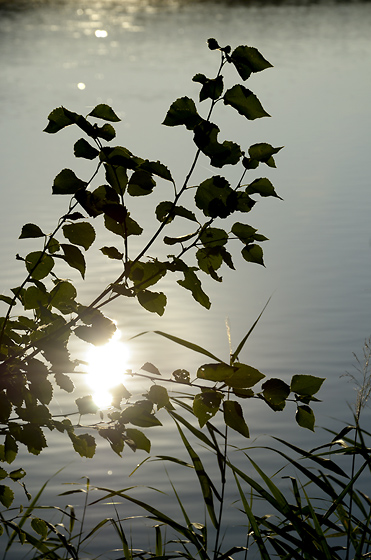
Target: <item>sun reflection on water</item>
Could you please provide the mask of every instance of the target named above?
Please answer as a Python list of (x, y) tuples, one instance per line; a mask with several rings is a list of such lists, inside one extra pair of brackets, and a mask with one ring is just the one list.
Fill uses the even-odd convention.
[(130, 355), (129, 349), (127, 345), (120, 341), (121, 332), (118, 329), (108, 343), (102, 346), (92, 346), (88, 349), (87, 356), (87, 360), (88, 366), (86, 380), (93, 392), (92, 396), (95, 403), (102, 409), (109, 407), (111, 404), (113, 396), (110, 390), (123, 382), (125, 378), (125, 373), (128, 368), (128, 362)]

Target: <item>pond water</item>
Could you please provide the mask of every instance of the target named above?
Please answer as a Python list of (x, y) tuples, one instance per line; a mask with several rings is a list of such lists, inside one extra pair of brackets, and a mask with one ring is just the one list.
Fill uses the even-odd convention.
[[(227, 357), (229, 350), (225, 324), (229, 320), (234, 348), (248, 330), (271, 295), (272, 299), (240, 358), (268, 375), (289, 381), (294, 373), (311, 374), (326, 378), (319, 403), (315, 405), (316, 425), (339, 429), (350, 420), (355, 393), (343, 374), (354, 367), (353, 351), (361, 357), (364, 339), (370, 335), (371, 271), (370, 183), (369, 162), (371, 119), (371, 3), (260, 6), (206, 2), (190, 4), (98, 1), (36, 3), (34, 9), (0, 11), (0, 60), (2, 75), (0, 90), (1, 171), (0, 288), (3, 294), (23, 279), (22, 263), (14, 259), (15, 253), (25, 254), (36, 247), (34, 242), (16, 240), (24, 223), (33, 222), (50, 231), (67, 206), (62, 197), (51, 197), (52, 180), (62, 168), (73, 168), (78, 175), (87, 172), (87, 164), (74, 160), (72, 146), (78, 138), (75, 130), (66, 130), (54, 137), (42, 133), (50, 111), (60, 105), (85, 115), (98, 103), (110, 103), (123, 121), (117, 125), (117, 142), (139, 155), (168, 165), (179, 182), (187, 171), (194, 154), (189, 132), (160, 126), (169, 106), (178, 96), (198, 96), (198, 86), (190, 80), (197, 71), (210, 75), (217, 69), (218, 57), (206, 48), (206, 39), (214, 37), (222, 44), (256, 46), (275, 67), (253, 77), (249, 84), (273, 118), (249, 122), (220, 115), (224, 136), (248, 145), (261, 141), (285, 148), (276, 157), (277, 168), (267, 173), (283, 200), (263, 199), (255, 207), (248, 222), (269, 238), (265, 245), (265, 268), (243, 262), (235, 251), (237, 271), (224, 270), (222, 285), (205, 279), (205, 289), (213, 304), (208, 312), (178, 287), (164, 281), (169, 306), (161, 319), (123, 301), (105, 309), (107, 314), (117, 321), (124, 341), (143, 331), (161, 330), (198, 343), (215, 354)], [(122, 460), (101, 445), (94, 460), (79, 460), (62, 437), (55, 437), (41, 457), (22, 456), (19, 462), (30, 473), (29, 488), (34, 492), (61, 467), (69, 466), (49, 483), (46, 499), (62, 489), (61, 483), (89, 476), (93, 484), (115, 488), (139, 484), (168, 488), (164, 467), (141, 469), (131, 480), (127, 475), (146, 455), (126, 450)], [(130, 342), (130, 367), (134, 370), (149, 360), (167, 374), (180, 367), (195, 372), (203, 357), (150, 334)], [(278, 414), (250, 403), (244, 413), (253, 438), (272, 433), (299, 445), (313, 446), (326, 437), (319, 427), (314, 435), (295, 426), (292, 408)], [(96, 247), (91, 254), (80, 302), (87, 303), (116, 276)], [(184, 455), (174, 442), (174, 433), (168, 426), (153, 433), (153, 453)], [(181, 470), (173, 470), (171, 479), (185, 494), (185, 502), (191, 507), (198, 488)], [(140, 219), (151, 222), (154, 204), (150, 196)], [(94, 543), (94, 555), (107, 550), (112, 544), (102, 538)], [(66, 397), (58, 395), (57, 408), (61, 411), (69, 407)], [(257, 454), (267, 469), (276, 467), (273, 459)], [(203, 180), (206, 171), (204, 162), (193, 180)], [(112, 243), (103, 231), (100, 246)], [(92, 525), (101, 514), (89, 511)], [(61, 499), (61, 504), (72, 503), (73, 496)]]

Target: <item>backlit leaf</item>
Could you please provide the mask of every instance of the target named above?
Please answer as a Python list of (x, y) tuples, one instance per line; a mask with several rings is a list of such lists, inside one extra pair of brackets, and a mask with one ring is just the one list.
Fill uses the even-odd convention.
[(161, 292), (152, 292), (148, 290), (143, 290), (138, 293), (137, 296), (140, 305), (150, 312), (154, 312), (161, 316), (164, 314), (165, 309), (167, 301), (166, 295)]
[(5, 508), (9, 508), (11, 505), (14, 499), (14, 493), (9, 487), (4, 485), (0, 485), (0, 501)]
[(310, 375), (293, 375), (291, 382), (291, 391), (300, 395), (307, 395), (311, 396), (318, 392), (322, 385), (325, 380), (324, 378), (321, 378)]
[(45, 539), (47, 537), (48, 531), (48, 526), (45, 521), (39, 518), (33, 518), (31, 521), (31, 526), (35, 532)]
[(197, 418), (199, 422), (200, 427), (203, 427), (211, 418), (215, 416), (219, 409), (221, 401), (223, 400), (224, 396), (221, 392), (213, 390), (209, 390), (198, 394), (194, 397), (193, 406), (193, 411)]
[(189, 130), (193, 130), (197, 124), (199, 124), (203, 119), (198, 115), (195, 104), (193, 100), (187, 97), (182, 97), (173, 102), (168, 111), (165, 119), (162, 124), (169, 126), (185, 125)]
[(51, 256), (41, 252), (42, 251), (37, 251), (28, 254), (25, 260), (26, 267), (28, 271), (35, 280), (40, 280), (46, 277), (54, 267), (54, 260)]
[(257, 49), (253, 47), (245, 46), (241, 45), (236, 48), (232, 53), (230, 58), (236, 69), (243, 80), (247, 80), (253, 72), (258, 72), (273, 66), (261, 55), (261, 54)]
[(236, 210), (237, 198), (237, 194), (230, 186), (228, 182), (224, 177), (218, 176), (214, 176), (202, 182), (197, 188), (195, 198), (196, 206), (203, 212), (205, 216), (214, 218), (218, 217), (225, 218)]
[(191, 291), (193, 298), (204, 307), (209, 310), (211, 303), (208, 297), (202, 289), (200, 280), (199, 280), (194, 271), (190, 268), (187, 269), (183, 271), (184, 273), (184, 280), (178, 280), (177, 283), (181, 286)]
[(254, 120), (258, 118), (270, 116), (263, 108), (258, 98), (249, 90), (241, 85), (237, 84), (225, 92), (224, 97), (224, 104), (231, 106), (238, 111), (238, 113), (244, 116), (249, 120)]
[(19, 239), (24, 238), (35, 238), (44, 237), (44, 234), (39, 226), (36, 225), (31, 223), (26, 223), (22, 228), (21, 235), (20, 233)]
[(105, 255), (109, 257), (110, 259), (121, 260), (123, 259), (123, 253), (120, 252), (117, 248), (112, 246), (110, 247), (105, 246), (105, 247), (100, 248), (100, 251)]
[(218, 136), (220, 130), (218, 126), (207, 121), (203, 121), (194, 128), (194, 141), (196, 145), (204, 154), (210, 158), (210, 164), (215, 167), (220, 168), (227, 164), (234, 165), (240, 160), (242, 153), (240, 146), (234, 142), (226, 141), (219, 143)]
[(277, 194), (272, 183), (266, 178), (260, 178), (255, 180), (249, 184), (245, 191), (248, 194), (252, 194), (256, 193), (263, 197), (273, 196), (274, 197), (281, 198)]
[(225, 379), (225, 383), (229, 386), (235, 388), (248, 388), (252, 387), (262, 379), (266, 376), (255, 368), (251, 366), (244, 364), (235, 363), (233, 366), (233, 370), (229, 376)]
[(90, 395), (86, 395), (88, 396), (77, 398), (75, 401), (76, 404), (80, 415), (91, 414), (95, 414), (98, 410), (99, 408), (95, 403), (92, 396)]
[(78, 223), (66, 224), (62, 227), (64, 236), (72, 243), (83, 247), (87, 251), (94, 241), (96, 236), (94, 227), (88, 222), (80, 222)]
[(157, 405), (158, 410), (169, 405), (170, 405), (169, 397), (166, 388), (158, 385), (152, 385), (148, 392), (147, 398), (152, 402)]
[(152, 364), (152, 363), (147, 362), (139, 369), (141, 369), (155, 375), (161, 375), (161, 374), (157, 367)]
[(228, 426), (247, 438), (249, 438), (249, 430), (244, 419), (242, 410), (241, 406), (238, 402), (234, 401), (227, 400), (223, 402), (224, 420), (227, 426)]
[(211, 363), (209, 364), (205, 364), (199, 367), (197, 373), (197, 378), (202, 379), (209, 380), (215, 382), (224, 382), (235, 372), (233, 367), (223, 363)]
[(152, 193), (153, 189), (156, 184), (152, 177), (152, 175), (146, 171), (139, 169), (133, 173), (128, 183), (127, 188), (128, 193), (132, 196), (140, 196), (147, 195)]
[(110, 106), (102, 103), (103, 104), (98, 104), (89, 114), (89, 116), (113, 122), (118, 122), (121, 120), (116, 114)]
[(302, 405), (297, 407), (295, 419), (299, 426), (306, 428), (314, 432), (315, 417), (313, 411), (308, 405)]
[(85, 277), (85, 273), (86, 267), (85, 259), (80, 249), (74, 245), (66, 244), (61, 244), (61, 248), (64, 253), (64, 259), (70, 267), (77, 269), (80, 273), (83, 279)]
[(74, 153), (75, 157), (80, 158), (91, 160), (95, 159), (99, 154), (99, 151), (88, 143), (86, 140), (82, 138), (77, 141), (74, 145)]
[(52, 193), (61, 195), (65, 194), (69, 194), (73, 195), (80, 189), (84, 189), (87, 185), (87, 183), (79, 179), (72, 170), (68, 169), (64, 169), (55, 177), (53, 185)]
[(57, 373), (54, 375), (55, 381), (60, 388), (65, 391), (69, 393), (73, 392), (75, 387), (74, 384), (70, 378), (70, 377), (63, 373)]
[(73, 432), (67, 432), (72, 442), (73, 447), (78, 454), (82, 457), (92, 458), (94, 456), (96, 448), (96, 443), (94, 437), (88, 434), (75, 435)]
[(141, 449), (149, 453), (151, 448), (151, 443), (149, 439), (140, 431), (136, 429), (132, 428), (128, 428), (127, 427), (126, 432), (127, 437), (133, 440), (135, 444), (136, 448)]
[(263, 251), (260, 246), (259, 246), (255, 244), (250, 244), (246, 246), (242, 249), (241, 253), (243, 257), (247, 262), (251, 262), (262, 265), (264, 266), (263, 255)]
[(269, 405), (275, 410), (284, 410), (286, 400), (290, 393), (290, 386), (286, 383), (279, 379), (273, 378), (268, 380), (262, 385), (263, 393), (264, 398)]

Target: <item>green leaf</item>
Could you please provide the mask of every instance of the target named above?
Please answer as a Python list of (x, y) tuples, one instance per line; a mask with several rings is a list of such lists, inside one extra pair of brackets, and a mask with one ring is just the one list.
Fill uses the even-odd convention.
[(167, 301), (166, 295), (161, 292), (152, 292), (148, 290), (143, 290), (138, 293), (137, 296), (139, 302), (142, 307), (151, 312), (157, 313), (158, 315), (162, 316), (164, 313)]
[(184, 275), (184, 280), (178, 280), (177, 283), (186, 289), (191, 291), (193, 298), (204, 307), (209, 310), (211, 303), (208, 297), (202, 289), (200, 281), (194, 272), (195, 269), (189, 268), (183, 271)]
[(306, 428), (314, 432), (315, 417), (313, 412), (311, 408), (305, 405), (297, 406), (296, 416), (295, 417), (297, 424), (301, 427)]
[(234, 235), (244, 243), (247, 244), (251, 243), (254, 239), (254, 236), (257, 231), (256, 229), (246, 224), (243, 224), (238, 222), (233, 225), (231, 230)]
[(290, 393), (290, 386), (286, 383), (279, 379), (273, 378), (266, 381), (262, 386), (264, 399), (270, 405), (273, 410), (284, 410), (286, 400)]
[[(60, 245), (58, 241), (54, 238), (50, 238), (47, 244), (47, 247), (46, 247), (50, 254), (53, 254), (59, 251), (60, 249)], [(69, 219), (74, 219), (72, 215), (74, 214), (70, 215)], [(78, 219), (84, 217), (80, 214)]]
[(123, 223), (119, 223), (107, 215), (105, 215), (104, 219), (105, 227), (110, 231), (124, 238), (126, 238), (131, 235), (139, 235), (143, 232), (143, 228), (129, 216), (128, 212)]
[(31, 526), (35, 532), (39, 535), (44, 539), (47, 537), (48, 531), (48, 526), (45, 521), (39, 518), (33, 518), (31, 521)]
[(235, 388), (249, 388), (253, 386), (266, 376), (254, 367), (244, 364), (236, 363), (233, 366), (233, 372), (225, 379), (225, 383), (229, 386)]
[(168, 181), (174, 182), (172, 176), (168, 168), (159, 161), (154, 162), (154, 161), (145, 160), (144, 162), (140, 164), (140, 170), (148, 171), (148, 173), (156, 175)]
[(16, 457), (18, 452), (18, 448), (17, 444), (15, 440), (11, 435), (7, 434), (5, 438), (4, 447), (4, 459), (9, 465), (13, 462)]
[(157, 405), (158, 411), (160, 408), (167, 407), (170, 405), (169, 397), (166, 388), (158, 385), (152, 385), (148, 392), (147, 398), (153, 403)]
[(326, 378), (321, 378), (310, 375), (293, 375), (290, 388), (292, 392), (301, 395), (306, 395), (311, 396), (318, 392)]
[(11, 505), (14, 499), (14, 493), (9, 487), (4, 485), (0, 485), (0, 501), (5, 508), (9, 508)]
[(97, 323), (90, 326), (85, 326), (85, 325), (76, 327), (73, 332), (81, 339), (97, 346), (103, 345), (109, 341), (116, 329), (115, 324), (108, 319), (106, 322)]
[(230, 56), (230, 60), (235, 66), (237, 71), (243, 80), (247, 80), (253, 72), (258, 72), (273, 66), (261, 55), (261, 53), (255, 48), (241, 45), (234, 50)]
[(86, 189), (87, 183), (79, 179), (72, 170), (68, 169), (64, 169), (54, 178), (52, 193), (59, 195), (70, 194), (74, 194), (80, 189)]
[(26, 223), (22, 228), (21, 235), (20, 233), (19, 239), (26, 238), (35, 238), (44, 237), (45, 234), (42, 231), (39, 226), (36, 225), (31, 223)]
[(109, 257), (110, 259), (121, 260), (123, 259), (123, 253), (120, 252), (117, 248), (112, 246), (110, 247), (105, 246), (105, 247), (100, 248), (100, 251), (105, 255)]
[(196, 145), (204, 154), (210, 158), (210, 164), (215, 167), (220, 168), (227, 164), (234, 165), (239, 162), (242, 152), (239, 145), (230, 141), (224, 141), (222, 144), (218, 142), (218, 135), (220, 131), (219, 127), (216, 125), (207, 121), (202, 120), (194, 129), (194, 141)]
[(94, 437), (88, 434), (82, 434), (78, 436), (68, 430), (68, 434), (72, 442), (73, 447), (78, 454), (82, 457), (91, 458), (94, 456), (96, 448), (96, 443)]
[(270, 116), (263, 108), (258, 98), (249, 90), (241, 85), (237, 84), (225, 92), (223, 99), (225, 105), (229, 105), (238, 111), (238, 113), (244, 116), (249, 120), (254, 120), (258, 118)]
[(34, 309), (38, 309), (42, 307), (47, 307), (49, 303), (49, 295), (47, 292), (40, 289), (35, 286), (31, 286), (26, 289), (23, 295), (23, 301), (24, 309), (27, 310)]
[(274, 148), (270, 144), (266, 143), (260, 143), (250, 146), (248, 151), (251, 158), (254, 160), (265, 163), (271, 167), (276, 167), (272, 156), (280, 151), (283, 147)]
[(115, 130), (112, 125), (106, 123), (101, 127), (96, 127), (94, 128), (95, 136), (103, 139), (107, 141), (110, 141), (115, 138), (116, 134)]
[(77, 141), (74, 145), (74, 153), (75, 157), (80, 158), (91, 160), (95, 159), (99, 154), (99, 151), (88, 143), (86, 140), (82, 138)]
[(213, 38), (209, 38), (207, 42), (208, 44), (208, 48), (211, 50), (215, 50), (220, 49), (220, 47), (217, 41)]
[(198, 82), (202, 84), (202, 87), (200, 92), (199, 97), (200, 102), (207, 99), (217, 100), (222, 94), (223, 90), (223, 76), (221, 75), (214, 79), (209, 79), (205, 76), (201, 74), (196, 74), (193, 78), (193, 82)]
[(141, 369), (148, 372), (152, 374), (158, 375), (160, 376), (161, 374), (157, 367), (152, 364), (152, 363), (147, 362), (139, 369)]
[(200, 236), (200, 240), (205, 247), (218, 247), (224, 245), (228, 242), (228, 235), (223, 229), (217, 228), (208, 227), (202, 231)]
[(70, 377), (63, 373), (58, 372), (54, 375), (55, 381), (58, 386), (63, 390), (69, 393), (73, 392), (75, 387), (74, 384), (70, 378)]
[(1, 480), (5, 479), (8, 475), (7, 471), (1, 467), (0, 468), (0, 480)]
[(248, 194), (252, 194), (256, 193), (263, 197), (273, 196), (274, 197), (281, 198), (277, 194), (272, 183), (266, 178), (260, 178), (255, 180), (249, 184), (245, 191)]
[(185, 125), (189, 130), (193, 130), (197, 124), (199, 124), (203, 119), (198, 115), (195, 104), (193, 100), (187, 97), (178, 98), (174, 103), (172, 103), (162, 124), (168, 126), (172, 126)]
[(121, 413), (120, 418), (121, 423), (125, 424), (130, 422), (134, 425), (141, 427), (149, 427), (158, 426), (162, 425), (160, 421), (149, 411), (152, 407), (152, 403), (145, 401), (148, 403), (149, 407), (141, 402), (134, 405), (128, 407)]
[(260, 246), (259, 246), (255, 244), (250, 244), (246, 246), (242, 249), (241, 253), (243, 257), (247, 262), (251, 262), (265, 266), (264, 264), (263, 257), (263, 252)]
[(140, 196), (147, 195), (152, 193), (153, 189), (156, 184), (151, 174), (146, 171), (139, 169), (133, 173), (128, 183), (127, 189), (128, 193), (132, 196)]
[(175, 216), (183, 217), (191, 221), (198, 222), (195, 214), (186, 208), (181, 206), (174, 206), (172, 202), (168, 201), (162, 201), (156, 208), (156, 218), (161, 222), (165, 221), (166, 218), (168, 224), (173, 220)]
[(51, 256), (44, 253), (40, 251), (36, 251), (28, 254), (25, 260), (27, 271), (31, 274), (32, 278), (36, 280), (40, 280), (46, 277), (54, 267), (54, 260)]
[[(27, 446), (28, 452), (35, 455), (39, 455), (42, 450), (47, 447), (47, 443), (43, 432), (41, 428), (37, 425), (30, 423), (23, 426), (19, 439), (23, 444)], [(40, 407), (42, 406), (36, 408), (40, 411), (45, 409), (48, 410), (46, 407)], [(43, 415), (46, 419), (48, 415), (44, 413)], [(32, 416), (35, 414), (32, 412)]]
[(51, 112), (48, 117), (49, 122), (47, 126), (44, 130), (44, 132), (52, 134), (57, 132), (66, 127), (75, 123), (78, 116), (76, 113), (71, 112), (67, 110), (63, 107), (58, 107)]
[(77, 398), (75, 401), (76, 404), (80, 415), (91, 414), (95, 414), (99, 409), (99, 408), (95, 403), (92, 396), (90, 395), (86, 395), (88, 396)]
[(237, 194), (230, 186), (228, 182), (224, 177), (218, 176), (214, 176), (202, 182), (197, 188), (195, 198), (196, 206), (203, 212), (205, 216), (214, 218), (218, 217), (225, 218), (236, 210), (237, 200)]
[(22, 479), (26, 476), (26, 472), (23, 468), (19, 468), (15, 470), (14, 470), (9, 473), (9, 476), (13, 481), (17, 481)]
[(231, 366), (224, 363), (212, 363), (208, 364), (205, 364), (199, 367), (197, 373), (197, 378), (211, 381), (216, 382), (225, 382), (234, 372), (234, 368)]
[(116, 114), (110, 106), (106, 104), (99, 104), (89, 113), (88, 117), (89, 116), (113, 122), (118, 122), (121, 120)]
[(69, 266), (78, 270), (84, 280), (86, 267), (85, 259), (80, 249), (74, 245), (65, 244), (61, 244), (61, 248), (64, 253), (64, 259)]
[(105, 164), (106, 178), (107, 182), (113, 187), (117, 194), (122, 195), (125, 193), (126, 186), (128, 181), (127, 172), (126, 168), (120, 166), (116, 166)]
[(151, 443), (149, 439), (140, 431), (136, 429), (132, 428), (128, 428), (127, 427), (126, 432), (127, 437), (131, 439), (135, 443), (135, 447), (139, 449), (141, 449), (149, 453), (151, 448)]
[(212, 278), (217, 281), (222, 281), (222, 278), (217, 275), (215, 271), (219, 269), (223, 262), (223, 259), (220, 251), (221, 247), (216, 246), (216, 247), (205, 248), (199, 249), (196, 253), (196, 257), (199, 268), (206, 273), (211, 275)]
[(94, 227), (90, 223), (86, 222), (80, 222), (78, 223), (66, 224), (62, 227), (64, 236), (72, 243), (84, 247), (85, 250), (88, 250), (94, 241), (96, 236)]
[(201, 393), (197, 394), (194, 398), (193, 405), (193, 411), (199, 422), (201, 429), (211, 418), (215, 416), (218, 411), (224, 396), (221, 392), (214, 390), (206, 390)]
[(138, 261), (131, 267), (129, 277), (134, 283), (136, 288), (141, 289), (139, 290), (145, 289), (152, 285), (156, 284), (162, 277), (164, 277), (167, 271), (165, 264), (156, 260), (146, 262), (142, 262)]
[(52, 306), (60, 310), (64, 314), (70, 313), (76, 309), (76, 302), (74, 301), (77, 295), (76, 289), (73, 284), (65, 280), (59, 280), (53, 289), (50, 293), (50, 302)]
[(223, 402), (224, 420), (227, 426), (231, 428), (247, 438), (251, 437), (250, 436), (248, 427), (245, 422), (241, 406), (238, 402), (234, 401), (227, 400)]

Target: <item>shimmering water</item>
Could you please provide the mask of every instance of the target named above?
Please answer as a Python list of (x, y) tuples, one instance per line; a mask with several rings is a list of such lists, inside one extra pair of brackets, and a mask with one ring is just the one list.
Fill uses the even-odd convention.
[[(160, 125), (171, 102), (181, 95), (197, 96), (198, 88), (191, 80), (196, 71), (211, 75), (216, 70), (217, 58), (204, 46), (207, 37), (216, 37), (221, 44), (248, 44), (257, 47), (275, 67), (256, 76), (248, 83), (272, 117), (247, 124), (239, 119), (221, 117), (224, 135), (247, 145), (262, 141), (285, 147), (276, 158), (277, 168), (267, 174), (284, 200), (262, 200), (253, 210), (249, 223), (271, 239), (264, 244), (266, 268), (244, 264), (236, 251), (237, 272), (225, 270), (222, 284), (205, 281), (205, 288), (214, 304), (208, 312), (168, 281), (163, 284), (170, 303), (163, 319), (123, 302), (105, 311), (117, 321), (125, 339), (145, 330), (162, 330), (196, 342), (218, 355), (229, 355), (225, 321), (229, 317), (234, 347), (238, 344), (272, 294), (271, 302), (241, 358), (270, 376), (288, 380), (297, 372), (327, 377), (316, 412), (318, 426), (330, 425), (337, 429), (352, 418), (346, 403), (354, 402), (354, 392), (341, 375), (353, 367), (353, 351), (360, 355), (364, 339), (370, 335), (370, 185), (369, 162), (371, 113), (371, 3), (264, 7), (216, 4), (139, 4), (107, 1), (103, 2), (64, 2), (39, 4), (36, 10), (0, 12), (1, 114), (1, 202), (0, 287), (3, 294), (23, 279), (22, 263), (13, 258), (35, 248), (34, 242), (16, 241), (23, 223), (34, 222), (49, 231), (67, 206), (61, 197), (51, 197), (51, 185), (56, 174), (65, 166), (85, 174), (87, 165), (73, 160), (72, 147), (78, 133), (68, 129), (53, 137), (42, 133), (48, 113), (59, 104), (77, 112), (87, 113), (100, 101), (112, 105), (123, 121), (117, 127), (117, 142), (138, 155), (166, 163), (179, 181), (189, 167), (193, 152), (188, 131), (169, 129)], [(51, 497), (61, 482), (89, 474), (93, 483), (117, 488), (139, 483), (164, 488), (169, 486), (163, 468), (147, 464), (130, 480), (127, 472), (145, 456), (127, 451), (121, 460), (101, 446), (94, 460), (79, 460), (63, 438), (56, 435), (42, 457), (22, 457), (33, 491), (62, 466), (74, 462), (49, 485)], [(150, 334), (133, 342), (131, 368), (138, 369), (146, 360), (156, 364), (165, 375), (180, 367), (194, 371), (203, 358)], [(266, 433), (275, 433), (307, 447), (325, 436), (320, 431), (313, 435), (294, 426), (292, 408), (278, 415), (255, 404), (245, 408), (245, 415), (253, 437)], [(108, 241), (105, 237), (92, 252), (81, 302), (87, 303), (114, 278), (98, 249)], [(154, 430), (154, 453), (181, 454), (171, 429)], [(198, 487), (182, 471), (174, 470), (171, 478), (185, 493), (190, 507)], [(154, 205), (150, 198), (141, 218), (150, 221)], [(61, 411), (70, 406), (63, 394), (57, 398)], [(204, 178), (205, 169), (201, 167), (194, 181)], [(271, 460), (257, 454), (268, 468)], [(73, 501), (62, 497), (62, 504)], [(108, 543), (101, 541), (102, 552)]]

